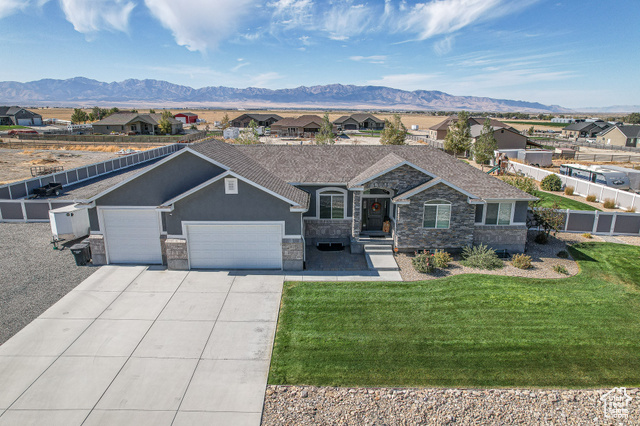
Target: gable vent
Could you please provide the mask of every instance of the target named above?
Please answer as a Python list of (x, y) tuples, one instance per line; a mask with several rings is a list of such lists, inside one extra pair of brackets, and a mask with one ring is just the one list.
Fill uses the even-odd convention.
[(225, 194), (238, 194), (238, 182), (237, 178), (225, 178)]

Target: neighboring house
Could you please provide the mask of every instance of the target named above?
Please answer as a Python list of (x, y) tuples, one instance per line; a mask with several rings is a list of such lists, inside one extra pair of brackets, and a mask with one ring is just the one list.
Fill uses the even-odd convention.
[(613, 126), (603, 131), (596, 136), (596, 143), (630, 147), (640, 147), (640, 125), (622, 125), (620, 126)]
[[(511, 149), (526, 149), (527, 143), (527, 137), (511, 127), (507, 126), (508, 127), (493, 127), (493, 135), (497, 143), (498, 150)], [(475, 143), (482, 133), (483, 124), (474, 124), (470, 126), (470, 131), (472, 138), (472, 143)]]
[(41, 115), (17, 106), (0, 106), (0, 125), (6, 125), (39, 126), (43, 124), (42, 117)]
[(603, 121), (598, 121), (590, 122), (582, 121), (578, 122), (572, 123), (562, 129), (562, 136), (566, 138), (590, 138), (595, 137), (599, 133), (608, 128), (612, 125)]
[[(494, 119), (489, 119), (490, 123), (494, 130), (494, 136), (498, 144), (498, 149), (525, 149), (527, 144), (527, 137), (519, 132), (514, 128)], [(429, 128), (428, 134), (430, 139), (440, 140), (444, 140), (450, 127), (456, 123), (458, 119), (457, 116), (451, 116), (438, 124)], [(474, 142), (480, 135), (486, 118), (482, 117), (470, 117), (468, 121), (471, 131), (471, 135)]]
[(334, 121), (332, 122), (337, 128), (339, 130), (384, 130), (385, 121), (380, 119), (371, 114), (363, 113), (353, 114), (349, 116), (342, 116)]
[(277, 121), (282, 120), (281, 116), (274, 114), (258, 114), (246, 113), (248, 114), (243, 114), (231, 120), (231, 126), (240, 128), (244, 128), (248, 127), (251, 121), (255, 121), (257, 126), (269, 127)]
[[(151, 135), (160, 134), (158, 125), (162, 118), (162, 114), (143, 114), (127, 112), (113, 114), (97, 122), (93, 123), (93, 127), (94, 133), (104, 134), (119, 133), (131, 133), (145, 135)], [(172, 127), (171, 134), (173, 135), (183, 132), (183, 123), (173, 118), (169, 118)]]
[[(91, 247), (94, 264), (115, 263), (167, 264), (170, 269), (208, 268), (229, 269), (303, 269), (306, 244), (334, 242), (350, 245), (353, 252), (361, 252), (370, 235), (387, 235), (399, 251), (411, 252), (424, 249), (459, 250), (469, 245), (482, 243), (512, 251), (523, 251), (526, 239), (527, 203), (535, 198), (436, 149), (422, 146), (339, 146), (233, 145), (213, 140), (190, 145), (90, 199)], [(385, 220), (390, 220), (390, 232), (383, 233)]]
[(240, 134), (239, 128), (235, 127), (229, 127), (223, 130), (223, 138), (226, 139), (235, 139), (239, 138), (239, 134)]
[(193, 124), (197, 123), (198, 119), (198, 115), (190, 112), (186, 112), (182, 113), (174, 114), (174, 118), (184, 124)]
[(276, 122), (271, 125), (271, 135), (276, 135), (280, 137), (308, 137), (312, 136), (319, 131), (323, 120), (322, 118), (316, 115), (304, 115), (296, 118), (290, 117), (284, 118)]

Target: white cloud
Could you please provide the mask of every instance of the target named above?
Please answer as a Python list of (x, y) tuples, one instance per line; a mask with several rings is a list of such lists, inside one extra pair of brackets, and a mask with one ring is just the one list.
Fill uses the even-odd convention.
[(312, 0), (280, 0), (266, 4), (273, 9), (273, 25), (280, 27), (284, 26), (289, 28), (296, 27), (304, 27), (312, 24), (313, 10), (314, 5)]
[[(234, 72), (237, 71), (242, 68), (250, 65), (250, 63), (248, 62), (240, 62), (230, 70)], [(241, 61), (241, 60), (242, 59), (238, 60)]]
[(255, 0), (192, 0), (186, 4), (178, 3), (174, 0), (145, 0), (146, 5), (154, 16), (159, 20), (164, 27), (172, 31), (177, 44), (187, 47), (190, 51), (205, 51), (210, 48), (216, 47), (221, 41), (235, 35), (243, 17), (255, 11)]
[(272, 82), (280, 80), (284, 77), (276, 72), (266, 72), (250, 77), (249, 82), (249, 86), (254, 87), (258, 87), (262, 88), (270, 86)]
[(90, 1), (78, 0), (59, 0), (60, 6), (69, 22), (73, 24), (75, 30), (82, 33), (90, 33), (102, 30), (114, 30), (126, 32), (128, 28), (129, 17), (135, 6), (133, 2), (126, 0), (94, 0)]
[(435, 43), (434, 44), (434, 49), (437, 54), (441, 56), (451, 52), (453, 45), (455, 37), (452, 35), (450, 35)]
[(386, 61), (387, 57), (388, 56), (382, 55), (374, 55), (370, 56), (351, 56), (349, 59), (353, 61), (362, 62), (366, 62), (376, 64), (382, 64)]
[(430, 74), (411, 73), (407, 74), (399, 74), (383, 76), (381, 79), (367, 81), (366, 84), (370, 85), (383, 86), (406, 90), (429, 90), (429, 87), (433, 87), (435, 82), (439, 76), (438, 74)]
[(23, 10), (30, 5), (28, 1), (20, 0), (0, 0), (0, 19), (13, 14), (19, 11)]
[(349, 1), (335, 3), (325, 14), (321, 29), (327, 33), (330, 39), (337, 40), (346, 40), (353, 36), (358, 35), (366, 31), (370, 26), (371, 19), (376, 16), (373, 10), (369, 7), (363, 4), (358, 4), (354, 5)]

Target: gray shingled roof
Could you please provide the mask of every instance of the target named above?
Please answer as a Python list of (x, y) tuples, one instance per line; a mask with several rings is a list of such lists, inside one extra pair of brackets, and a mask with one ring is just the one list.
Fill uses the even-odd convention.
[[(640, 137), (640, 125), (623, 125), (621, 126), (617, 126), (618, 129), (628, 138), (636, 138)], [(602, 134), (606, 133), (616, 127), (612, 127), (608, 129), (607, 128), (607, 132), (603, 132)]]
[(345, 122), (347, 119), (351, 118), (355, 120), (356, 122), (361, 123), (365, 121), (368, 118), (372, 120), (377, 123), (382, 123), (385, 121), (376, 117), (371, 114), (365, 113), (357, 113), (347, 116), (342, 116), (337, 119), (333, 121), (333, 123), (338, 124)]
[(224, 165), (237, 174), (305, 208), (309, 207), (309, 193), (290, 185), (275, 174), (265, 168), (253, 159), (246, 155), (237, 147), (218, 140), (211, 140), (191, 145), (189, 148)]
[[(446, 119), (439, 123), (430, 127), (429, 129), (434, 130), (448, 130), (448, 128), (458, 120), (457, 114), (454, 116), (446, 117)], [(502, 128), (511, 130), (517, 133), (516, 129), (506, 124), (492, 118), (489, 118), (491, 126), (495, 129)], [(481, 117), (469, 117), (469, 122), (470, 126), (478, 125), (482, 126), (487, 118)]]
[(309, 124), (314, 123), (321, 126), (323, 119), (316, 115), (303, 115), (296, 118), (291, 117), (287, 117), (274, 123), (272, 126), (289, 127), (303, 127)]
[[(157, 125), (162, 118), (162, 114), (143, 114), (126, 112), (122, 112), (113, 114), (97, 122), (93, 123), (95, 125), (125, 125), (131, 122), (136, 121), (142, 121), (153, 125)], [(173, 124), (177, 124), (181, 123), (181, 122), (172, 118), (167, 119)]]
[(372, 145), (362, 146), (334, 145), (317, 146), (257, 145), (235, 146), (235, 148), (253, 159), (266, 169), (271, 171), (284, 181), (292, 183), (347, 183), (369, 169), (374, 170), (382, 167), (383, 163), (397, 161), (391, 156), (382, 163), (375, 166), (388, 155), (392, 154), (442, 179), (483, 199), (536, 199), (530, 195), (448, 155), (440, 150), (431, 147), (407, 145), (401, 146), (376, 146)]
[(355, 177), (348, 184), (349, 188), (362, 182), (371, 179), (387, 170), (394, 168), (406, 161), (404, 159), (393, 153), (390, 153)]

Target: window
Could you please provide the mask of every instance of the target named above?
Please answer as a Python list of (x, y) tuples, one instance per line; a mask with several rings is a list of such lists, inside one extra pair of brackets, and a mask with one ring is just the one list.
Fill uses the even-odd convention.
[(328, 189), (319, 191), (318, 196), (318, 213), (320, 219), (345, 219), (346, 191), (338, 189)]
[(225, 194), (238, 194), (238, 188), (237, 179), (235, 178), (225, 178)]
[(487, 203), (487, 209), (485, 221), (486, 225), (511, 225), (511, 218), (513, 207), (513, 203), (509, 202), (507, 203)]
[(423, 227), (431, 229), (448, 229), (450, 224), (451, 208), (451, 203), (443, 200), (433, 200), (425, 202), (424, 206)]

